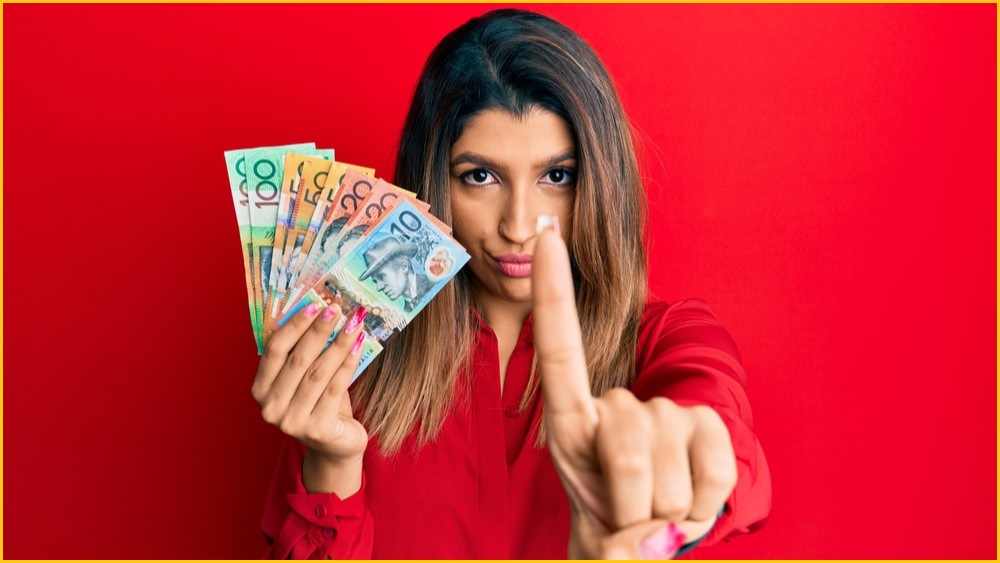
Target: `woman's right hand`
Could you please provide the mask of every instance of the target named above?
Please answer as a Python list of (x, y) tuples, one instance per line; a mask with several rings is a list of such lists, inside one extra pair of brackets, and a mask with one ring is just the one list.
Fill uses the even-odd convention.
[(308, 492), (332, 492), (344, 499), (360, 490), (362, 458), (368, 442), (368, 435), (365, 429), (353, 416), (348, 387), (360, 361), (363, 338), (362, 321), (366, 312), (362, 306), (347, 322), (333, 343), (324, 352), (323, 348), (341, 319), (340, 307), (331, 305), (320, 313), (318, 304), (313, 303), (303, 309), (272, 334), (265, 348), (252, 389), (252, 394), (261, 406), (263, 419), (306, 446), (307, 452), (303, 467), (303, 482)]

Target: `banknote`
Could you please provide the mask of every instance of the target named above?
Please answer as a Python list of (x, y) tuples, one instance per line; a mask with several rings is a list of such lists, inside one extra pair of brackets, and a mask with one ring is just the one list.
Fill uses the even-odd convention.
[(327, 216), (339, 184), (349, 172), (356, 174), (374, 175), (374, 169), (345, 162), (332, 162), (328, 168), (317, 162), (305, 162), (303, 179), (305, 186), (300, 198), (302, 202), (296, 210), (292, 224), (294, 237), (288, 236), (285, 253), (288, 257), (287, 275), (280, 280), (278, 291), (280, 298), (280, 306), (272, 307), (271, 320), (292, 303), (288, 299), (289, 290), (296, 286), (301, 273), (308, 268), (308, 260), (312, 255), (314, 244), (320, 232), (324, 227), (323, 220)]
[(239, 231), (245, 271), (245, 281), (251, 325), (259, 354), (262, 350), (262, 341), (257, 338), (256, 329), (260, 322), (257, 312), (252, 272), (254, 268), (249, 205), (249, 197), (246, 190), (245, 160), (243, 156), (243, 149), (224, 152)]
[[(248, 304), (251, 311), (251, 322), (259, 354), (263, 350), (262, 312), (262, 291), (256, 284), (255, 272), (260, 271), (258, 255), (253, 244), (253, 215), (254, 195), (249, 186), (247, 174), (247, 152), (254, 149), (234, 149), (224, 153), (227, 165), (235, 209), (240, 230), (241, 244), (244, 254), (244, 263), (247, 280)], [(273, 147), (284, 150), (308, 150), (315, 149), (315, 143), (303, 143)]]
[[(274, 241), (284, 166), (284, 157), (290, 151), (283, 147), (268, 147), (259, 149), (252, 149), (245, 152), (248, 190), (250, 197), (251, 225), (251, 235), (258, 268), (253, 271), (255, 292), (259, 293), (259, 300), (263, 318), (268, 305), (271, 267), (273, 255)], [(308, 154), (316, 149), (298, 150)]]
[(323, 273), (343, 255), (349, 252), (357, 242), (367, 235), (387, 214), (404, 200), (408, 200), (426, 214), (430, 205), (415, 199), (414, 194), (378, 178), (368, 196), (335, 236), (331, 236), (323, 255), (329, 254), (333, 256), (332, 261), (317, 268)]
[[(402, 201), (409, 198), (409, 192), (402, 192), (395, 186), (377, 178), (367, 196), (356, 207), (355, 211), (349, 216), (341, 216), (335, 219), (324, 232), (320, 243), (313, 246), (315, 256), (307, 260), (301, 284), (303, 288), (310, 287), (338, 261), (341, 256), (349, 252), (355, 244), (368, 234), (384, 216)], [(413, 199), (414, 204), (424, 212), (428, 205)]]
[(290, 278), (294, 275), (296, 262), (300, 254), (303, 241), (311, 217), (329, 170), (334, 162), (310, 158), (306, 158), (303, 162), (299, 185), (295, 191), (295, 198), (292, 204), (292, 212), (289, 222), (289, 229), (286, 235), (285, 248), (283, 252), (283, 259), (282, 270), (285, 274), (278, 282), (279, 291), (283, 292), (289, 285)]
[[(328, 196), (324, 195), (331, 191), (326, 186), (327, 182), (340, 181), (348, 170), (355, 170), (363, 173), (374, 174), (374, 169), (344, 162), (331, 161), (328, 168), (325, 163), (314, 160), (304, 159), (300, 167), (298, 184), (304, 187), (300, 198), (298, 187), (294, 191), (296, 196), (292, 203), (291, 209), (292, 213), (288, 221), (288, 231), (282, 241), (284, 247), (281, 257), (280, 271), (269, 310), (269, 321), (273, 321), (279, 314), (281, 304), (285, 303), (285, 296), (288, 290), (294, 283), (315, 239), (315, 233), (321, 228), (320, 221), (323, 215)], [(265, 332), (269, 335), (268, 327), (274, 324), (266, 321)], [(278, 236), (276, 229), (276, 245)]]
[(470, 258), (463, 247), (442, 231), (409, 198), (401, 197), (391, 211), (378, 222), (374, 229), (343, 257), (275, 323), (278, 327), (310, 303), (340, 307), (344, 318), (348, 318), (361, 305), (368, 311), (364, 323), (366, 354), (355, 378), (382, 349), (376, 346), (404, 328), (460, 269)]
[(306, 233), (310, 237), (309, 244), (309, 253), (302, 267), (307, 267), (313, 254), (315, 247), (314, 243), (317, 239), (321, 242), (330, 235), (329, 225), (333, 205), (344, 181), (349, 175), (353, 177), (359, 174), (369, 177), (374, 177), (374, 169), (347, 163), (337, 162), (331, 167), (330, 175), (317, 203), (310, 225), (316, 225), (315, 232)]
[[(376, 225), (374, 229), (320, 278), (308, 291), (333, 299), (333, 288), (368, 308), (373, 320), (370, 334), (381, 342), (407, 325), (470, 258), (462, 246), (440, 230), (409, 199), (404, 199)], [(381, 313), (372, 315), (377, 310)]]
[(279, 289), (279, 281), (285, 277), (286, 262), (283, 257), (287, 235), (293, 215), (296, 196), (301, 183), (304, 161), (308, 158), (319, 158), (332, 162), (335, 154), (333, 149), (317, 149), (312, 151), (288, 152), (283, 156), (283, 168), (281, 188), (275, 223), (273, 249), (271, 253), (271, 262), (270, 271), (261, 276), (267, 279), (264, 300), (264, 318), (261, 324), (265, 341), (269, 338), (272, 324), (270, 320), (275, 316), (280, 295), (284, 291)]
[(342, 224), (346, 222), (368, 194), (375, 182), (374, 178), (359, 171), (350, 169), (345, 172), (339, 185), (333, 184), (326, 186), (326, 177), (323, 177), (324, 186), (307, 228), (298, 263), (294, 267), (296, 272), (290, 288), (285, 295), (285, 300), (280, 313), (285, 313), (291, 305), (295, 303), (311, 283), (307, 286), (304, 280), (312, 269), (312, 263), (317, 259), (312, 247), (323, 225), (329, 225), (343, 218)]
[(291, 294), (293, 298), (312, 285), (336, 260), (346, 247), (359, 238), (371, 228), (384, 213), (387, 205), (399, 196), (407, 197), (419, 208), (425, 212), (429, 210), (429, 205), (416, 199), (415, 193), (367, 174), (360, 174), (355, 171), (350, 171), (344, 177), (326, 214), (318, 236), (319, 244), (314, 244), (300, 274), (301, 281), (296, 284), (296, 289)]
[(248, 307), (259, 354), (273, 331), (309, 304), (341, 308), (342, 318), (327, 346), (345, 326), (346, 320), (362, 305), (368, 311), (362, 326), (364, 335), (360, 363), (352, 381), (379, 355), (386, 340), (404, 328), (470, 259), (468, 253), (450, 235), (451, 228), (429, 213), (429, 204), (416, 199), (414, 193), (375, 177), (372, 169), (335, 161), (333, 151), (316, 150), (312, 144), (235, 150), (225, 154), (244, 259)]
[(311, 226), (314, 222), (315, 212), (334, 162), (307, 157), (304, 162), (300, 185), (293, 208), (293, 214), (290, 222), (288, 235), (286, 239), (285, 278), (279, 281), (279, 293), (285, 295), (288, 289), (294, 285), (309, 249), (306, 240)]
[(366, 196), (374, 182), (374, 170), (347, 164), (337, 163), (338, 169), (331, 168), (331, 174), (334, 178), (328, 180), (318, 201), (305, 240), (306, 257), (300, 265), (297, 280), (305, 273), (310, 271), (319, 256), (344, 224), (336, 210), (335, 205), (344, 205), (344, 199), (361, 195)]
[[(334, 160), (335, 154), (333, 149), (318, 149), (310, 154), (303, 154), (291, 152), (287, 153), (284, 158), (283, 177), (276, 220), (269, 284), (270, 297), (266, 300), (272, 304), (271, 311), (276, 307), (275, 301), (278, 291), (278, 280), (285, 276), (283, 255), (288, 231), (293, 214), (295, 199), (302, 176), (304, 160), (310, 156), (317, 156), (330, 161)], [(264, 323), (265, 331), (270, 323)]]
[[(389, 213), (354, 249), (335, 264), (326, 278), (336, 278), (372, 295), (380, 294), (380, 301), (405, 318), (405, 323), (409, 323), (441, 289), (469, 261), (469, 255), (459, 243), (443, 232), (409, 200), (404, 200)], [(382, 335), (372, 334), (382, 340)]]

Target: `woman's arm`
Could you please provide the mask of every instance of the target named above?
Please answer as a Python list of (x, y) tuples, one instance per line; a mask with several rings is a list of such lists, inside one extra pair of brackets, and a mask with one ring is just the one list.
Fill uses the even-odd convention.
[[(367, 430), (354, 418), (348, 389), (351, 377), (358, 368), (364, 334), (361, 326), (366, 311), (361, 307), (345, 322), (340, 322), (340, 307), (329, 307), (319, 315), (319, 304), (311, 304), (270, 336), (251, 391), (261, 407), (262, 417), (293, 439), (284, 451), (273, 481), (262, 528), (272, 543), (269, 555), (281, 558), (371, 558), (372, 524), (364, 502), (362, 462), (368, 439)], [(343, 327), (332, 345), (326, 346), (331, 334), (341, 323)]]
[(364, 479), (362, 474), (358, 490), (349, 496), (342, 497), (333, 492), (309, 492), (302, 479), (303, 467), (307, 454), (305, 446), (289, 438), (285, 443), (270, 487), (261, 528), (270, 545), (266, 557), (277, 559), (372, 559), (374, 524), (367, 506)]
[[(568, 253), (554, 222), (551, 230), (541, 229), (536, 244), (532, 275), (535, 342), (545, 406), (543, 414), (550, 453), (570, 502), (572, 522), (569, 555), (576, 557), (623, 558), (667, 558), (676, 555), (684, 544), (705, 536), (707, 542), (732, 529), (734, 520), (726, 516), (742, 497), (734, 497), (740, 465), (733, 441), (743, 443), (750, 420), (738, 360), (731, 342), (710, 315), (681, 316), (677, 326), (692, 329), (678, 333), (661, 321), (656, 330), (648, 331), (649, 319), (645, 320), (637, 352), (637, 380), (633, 390), (613, 389), (596, 398), (591, 395), (573, 289)], [(754, 466), (760, 474), (751, 476), (761, 483), (769, 483), (765, 463)], [(732, 353), (718, 349), (727, 341)], [(753, 460), (762, 457), (755, 444)], [(723, 527), (715, 528), (721, 510)], [(704, 337), (705, 326), (713, 336)]]
[(728, 430), (737, 462), (737, 484), (726, 502), (724, 511), (709, 534), (701, 541), (705, 546), (739, 533), (753, 532), (766, 522), (771, 506), (771, 484), (769, 470), (762, 448), (753, 431), (753, 417), (746, 391), (747, 380), (736, 345), (705, 303), (699, 300), (689, 300), (672, 304), (653, 304), (647, 308), (639, 337), (637, 360), (637, 378), (631, 389), (638, 399), (647, 400), (653, 397), (665, 397), (682, 406), (705, 405), (715, 410)]

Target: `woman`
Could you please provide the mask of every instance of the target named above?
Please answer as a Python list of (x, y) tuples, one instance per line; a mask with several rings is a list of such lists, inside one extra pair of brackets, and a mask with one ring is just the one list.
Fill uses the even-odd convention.
[(503, 9), (473, 20), (449, 34), (433, 51), (420, 78), (401, 138), (394, 183), (414, 190), (448, 224), (471, 256), (469, 264), (384, 351), (349, 391), (346, 386), (358, 361), (363, 312), (353, 316), (328, 350), (321, 349), (339, 319), (339, 310), (307, 308), (272, 335), (252, 389), (266, 419), (291, 437), (275, 476), (262, 525), (275, 557), (390, 558), (663, 558), (761, 526), (771, 506), (768, 468), (754, 433), (735, 344), (702, 302), (647, 303), (643, 192), (628, 124), (610, 77), (592, 49), (570, 29), (542, 15)]

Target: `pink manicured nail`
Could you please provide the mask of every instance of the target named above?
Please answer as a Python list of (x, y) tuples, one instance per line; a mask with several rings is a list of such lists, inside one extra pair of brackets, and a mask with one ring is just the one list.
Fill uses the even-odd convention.
[(683, 544), (685, 537), (684, 533), (673, 523), (669, 523), (667, 526), (659, 530), (646, 538), (641, 542), (640, 547), (643, 558), (648, 559), (666, 559), (672, 556)]
[(355, 355), (361, 350), (365, 335), (363, 331), (358, 334), (358, 336), (356, 340), (350, 351), (350, 355)]
[(673, 523), (670, 523), (667, 528), (667, 533), (668, 537), (667, 548), (671, 557), (683, 546), (686, 538), (685, 534)]
[(348, 333), (352, 333), (361, 323), (367, 314), (366, 308), (362, 306), (359, 306), (346, 325), (345, 329)]
[(314, 316), (318, 310), (318, 303), (311, 303), (303, 310), (303, 314), (308, 317)]
[(339, 309), (338, 307), (328, 306), (323, 312), (321, 316), (323, 320), (329, 320), (333, 318), (336, 314)]
[(552, 217), (552, 221), (553, 229), (556, 234), (561, 236), (561, 232), (560, 227), (558, 216), (553, 215)]

